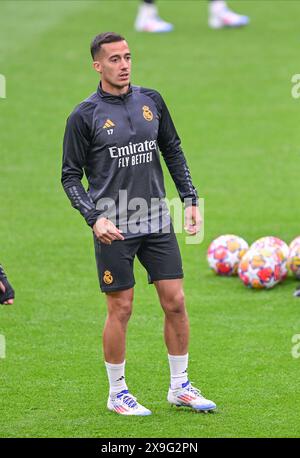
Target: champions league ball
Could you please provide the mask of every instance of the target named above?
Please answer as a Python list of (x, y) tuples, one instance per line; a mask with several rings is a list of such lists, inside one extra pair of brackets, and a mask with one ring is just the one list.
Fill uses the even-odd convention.
[[(250, 249), (255, 248), (265, 248), (276, 249), (280, 248), (284, 256), (287, 258), (289, 253), (289, 248), (287, 244), (282, 240), (276, 237), (270, 236), (266, 236), (268, 237), (263, 237), (257, 240), (251, 245)], [(300, 242), (300, 237), (299, 240)]]
[(252, 248), (245, 254), (240, 263), (238, 269), (238, 275), (245, 285), (250, 288), (261, 289), (269, 289), (273, 287), (281, 281), (281, 261), (272, 250), (265, 248)]
[(231, 234), (223, 235), (213, 240), (209, 246), (207, 254), (207, 258), (209, 266), (216, 274), (224, 276), (231, 276), (237, 274), (238, 265), (241, 259), (248, 249), (248, 244), (243, 238)]
[(289, 248), (287, 244), (282, 240), (276, 237), (270, 236), (266, 236), (268, 237), (263, 237), (257, 240), (251, 245), (250, 249), (266, 249), (272, 252), (275, 256), (281, 263), (281, 280), (284, 280), (287, 276), (288, 273), (287, 262), (289, 254)]
[(293, 274), (294, 274), (297, 279), (300, 279), (300, 237), (298, 237), (292, 241), (290, 245), (290, 249), (287, 263), (288, 267)]
[(289, 249), (291, 251), (296, 245), (300, 245), (300, 236), (296, 237), (290, 244)]

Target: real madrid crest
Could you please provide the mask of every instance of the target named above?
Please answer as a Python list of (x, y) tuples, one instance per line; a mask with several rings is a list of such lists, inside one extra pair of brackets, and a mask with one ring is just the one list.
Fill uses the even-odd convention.
[(148, 121), (152, 121), (153, 119), (153, 114), (149, 107), (147, 106), (143, 106), (143, 117)]
[(109, 285), (110, 284), (113, 282), (113, 277), (110, 271), (106, 270), (104, 273), (103, 279), (104, 283)]

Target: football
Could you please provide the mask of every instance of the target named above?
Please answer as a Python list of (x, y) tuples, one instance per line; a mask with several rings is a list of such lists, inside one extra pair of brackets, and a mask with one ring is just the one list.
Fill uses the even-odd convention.
[(279, 258), (275, 256), (272, 250), (265, 248), (251, 248), (243, 257), (238, 268), (238, 274), (243, 283), (249, 288), (262, 289), (268, 289), (272, 288), (281, 281), (281, 263)]
[(296, 245), (300, 245), (300, 236), (298, 236), (290, 243), (289, 248), (289, 250), (292, 250)]
[(251, 245), (250, 249), (263, 249), (265, 248), (272, 252), (280, 262), (281, 266), (280, 271), (281, 269), (281, 280), (284, 280), (287, 276), (288, 272), (287, 263), (289, 252), (289, 248), (287, 244), (282, 240), (277, 237), (271, 236), (267, 236), (258, 239)]
[(248, 249), (248, 243), (242, 238), (238, 236), (231, 234), (226, 234), (228, 235), (223, 235), (213, 240), (209, 246), (207, 253), (207, 258), (209, 266), (216, 274), (224, 276), (229, 276), (236, 275), (239, 263), (245, 253)]
[(300, 237), (295, 238), (290, 245), (290, 249), (287, 263), (288, 267), (293, 274), (294, 274), (297, 279), (300, 279)]

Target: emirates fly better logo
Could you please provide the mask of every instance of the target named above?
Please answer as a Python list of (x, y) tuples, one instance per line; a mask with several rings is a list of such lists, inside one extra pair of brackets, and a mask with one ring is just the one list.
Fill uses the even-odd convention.
[(110, 158), (118, 160), (118, 168), (126, 167), (131, 166), (135, 166), (141, 164), (152, 162), (152, 153), (157, 150), (157, 144), (156, 140), (146, 140), (143, 142), (135, 143), (129, 142), (129, 144), (121, 147), (113, 146), (109, 148)]

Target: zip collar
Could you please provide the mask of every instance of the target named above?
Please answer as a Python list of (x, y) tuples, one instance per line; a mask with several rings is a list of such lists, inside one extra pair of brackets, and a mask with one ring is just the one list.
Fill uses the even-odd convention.
[(127, 92), (124, 94), (118, 95), (114, 95), (104, 91), (102, 88), (101, 81), (97, 88), (97, 95), (103, 99), (104, 100), (111, 103), (119, 103), (124, 101), (129, 97), (130, 97), (133, 91), (132, 88), (131, 84), (129, 82), (129, 87)]

